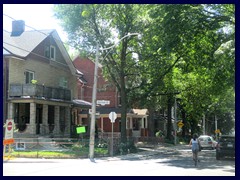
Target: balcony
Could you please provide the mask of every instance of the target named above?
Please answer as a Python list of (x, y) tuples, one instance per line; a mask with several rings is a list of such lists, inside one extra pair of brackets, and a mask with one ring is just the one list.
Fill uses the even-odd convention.
[(71, 91), (68, 89), (57, 87), (51, 87), (35, 84), (10, 84), (9, 97), (21, 97), (25, 96), (41, 98), (52, 99), (58, 99), (62, 100), (71, 101)]

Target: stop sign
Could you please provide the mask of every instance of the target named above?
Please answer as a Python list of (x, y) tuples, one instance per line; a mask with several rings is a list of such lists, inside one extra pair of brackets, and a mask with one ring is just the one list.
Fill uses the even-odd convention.
[(10, 131), (12, 130), (12, 122), (10, 120), (7, 125), (7, 130)]
[(13, 129), (14, 123), (13, 119), (7, 119), (6, 123), (5, 134), (5, 139), (12, 139), (13, 137)]
[(115, 112), (111, 112), (110, 114), (109, 112), (109, 119), (110, 119), (112, 123), (114, 123), (116, 118), (117, 118), (117, 114)]

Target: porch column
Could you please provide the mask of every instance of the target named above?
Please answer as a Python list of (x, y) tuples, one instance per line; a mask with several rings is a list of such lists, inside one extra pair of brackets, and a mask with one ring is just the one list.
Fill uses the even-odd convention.
[(54, 111), (54, 128), (53, 133), (55, 134), (59, 134), (60, 132), (60, 115), (59, 117), (60, 113), (60, 107), (58, 106), (53, 107), (55, 108)]
[(70, 116), (71, 118), (70, 113), (70, 107), (65, 107), (65, 134), (69, 135), (70, 137), (70, 127), (71, 129), (70, 125), (71, 121)]
[(133, 126), (132, 117), (130, 117), (130, 129), (133, 129)]
[(142, 117), (141, 120), (141, 127), (139, 128), (144, 129), (145, 128), (144, 123), (144, 117)]
[(36, 134), (36, 103), (30, 103), (30, 122), (28, 128), (28, 132), (31, 134)]
[(102, 133), (104, 128), (103, 125), (103, 117), (101, 117), (101, 131)]
[(148, 126), (148, 119), (149, 118), (145, 117), (145, 127), (147, 130)]
[(8, 103), (8, 113), (6, 119), (4, 119), (4, 123), (6, 120), (7, 119), (14, 119), (14, 104), (12, 103)]
[(48, 119), (48, 106), (49, 105), (45, 104), (43, 105), (42, 120), (41, 134), (45, 135), (48, 134), (49, 134)]

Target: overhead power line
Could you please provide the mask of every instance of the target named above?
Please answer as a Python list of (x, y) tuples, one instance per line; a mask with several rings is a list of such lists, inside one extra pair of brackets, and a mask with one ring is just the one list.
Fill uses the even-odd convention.
[[(35, 28), (26, 24), (25, 25), (25, 26), (31, 29), (33, 29), (33, 30), (38, 32), (46, 36), (49, 36), (49, 34), (47, 34), (39, 30), (38, 30)], [(57, 39), (53, 37), (54, 40), (59, 41), (64, 44), (75, 49), (76, 48), (72, 46), (67, 43), (62, 41), (62, 40)], [(6, 14), (2, 14), (5, 16), (15, 21), (16, 21), (16, 19)]]

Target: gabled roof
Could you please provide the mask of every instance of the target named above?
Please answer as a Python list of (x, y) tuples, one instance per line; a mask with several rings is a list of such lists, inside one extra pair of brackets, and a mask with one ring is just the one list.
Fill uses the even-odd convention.
[(10, 55), (11, 53), (3, 48), (3, 55)]
[(11, 33), (6, 31), (3, 31), (3, 47), (8, 51), (14, 55), (22, 57), (26, 57), (27, 56), (45, 39), (55, 30), (42, 30), (40, 31), (25, 31), (19, 36), (11, 36)]
[(67, 64), (71, 71), (72, 75), (77, 76), (82, 76), (82, 73), (75, 68), (68, 53), (65, 48), (56, 30), (50, 29), (52, 30), (41, 30), (25, 31), (19, 36), (11, 36), (11, 33), (4, 30), (3, 33), (3, 48), (9, 52), (13, 55), (24, 58), (28, 56), (39, 44), (49, 36), (52, 35), (52, 36), (61, 52)]

